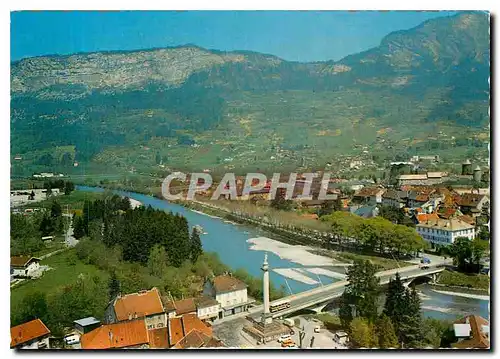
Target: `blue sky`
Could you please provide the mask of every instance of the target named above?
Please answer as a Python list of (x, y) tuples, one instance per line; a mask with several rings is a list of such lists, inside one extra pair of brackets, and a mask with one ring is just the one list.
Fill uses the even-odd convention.
[(67, 11), (60, 12), (39, 11), (35, 12), (11, 12), (11, 61), (26, 57), (53, 54), (66, 54), (107, 50), (129, 50), (192, 44), (211, 49), (228, 50), (251, 50), (275, 55), (292, 61), (308, 61), (337, 60), (347, 55), (365, 50), (378, 45), (383, 37), (393, 31), (411, 28), (430, 18), (449, 16), (452, 12), (350, 12), (306, 11), (221, 11), (207, 12), (197, 11), (141, 12), (137, 11), (117, 12), (89, 12)]

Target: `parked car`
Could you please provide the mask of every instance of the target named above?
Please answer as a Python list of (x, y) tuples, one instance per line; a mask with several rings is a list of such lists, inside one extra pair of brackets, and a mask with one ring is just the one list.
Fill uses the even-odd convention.
[(72, 345), (80, 343), (80, 336), (77, 334), (71, 334), (64, 337), (64, 342), (68, 345)]
[(314, 333), (320, 333), (320, 326), (315, 326), (314, 329)]
[(278, 342), (281, 343), (282, 343), (287, 340), (291, 340), (291, 336), (288, 334), (283, 334), (285, 335), (282, 335), (278, 338)]

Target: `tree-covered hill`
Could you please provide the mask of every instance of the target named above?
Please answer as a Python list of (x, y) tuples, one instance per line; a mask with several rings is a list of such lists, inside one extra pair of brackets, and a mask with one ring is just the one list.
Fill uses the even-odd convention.
[[(23, 156), (23, 165), (16, 164), (13, 169), (71, 167), (71, 161), (61, 162), (66, 147), (75, 161), (104, 165), (121, 170), (136, 167), (150, 168), (160, 164), (174, 167), (182, 165), (195, 168), (225, 165), (238, 162), (241, 166), (267, 166), (281, 149), (286, 149), (279, 165), (298, 165), (304, 157), (314, 159), (316, 165), (323, 165), (337, 154), (356, 153), (358, 146), (366, 146), (390, 157), (396, 152), (443, 151), (458, 156), (485, 150), (483, 143), (489, 140), (489, 15), (478, 12), (468, 12), (427, 21), (413, 29), (391, 33), (382, 40), (380, 46), (335, 62), (300, 63), (286, 61), (274, 56), (251, 52), (227, 52), (208, 50), (193, 46), (125, 52), (109, 52), (28, 58), (11, 64), (11, 152)], [(434, 138), (441, 131), (446, 138)]]

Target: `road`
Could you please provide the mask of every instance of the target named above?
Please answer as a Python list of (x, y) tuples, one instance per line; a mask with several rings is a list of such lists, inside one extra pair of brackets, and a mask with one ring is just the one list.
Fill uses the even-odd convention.
[(67, 217), (70, 219), (70, 223), (65, 235), (65, 243), (67, 247), (74, 247), (79, 242), (73, 235), (73, 231), (72, 216), (69, 214), (63, 214), (63, 216)]
[[(274, 318), (284, 316), (298, 311), (298, 310), (312, 307), (320, 305), (337, 297), (341, 296), (349, 281), (340, 281), (327, 285), (280, 299), (281, 302), (284, 298), (290, 300), (291, 307), (275, 313), (273, 315)], [(441, 272), (444, 268), (436, 266), (443, 263), (433, 263), (429, 269), (420, 269), (418, 265), (411, 266), (384, 271), (379, 272), (376, 274), (380, 279), (380, 285), (388, 284), (390, 278), (394, 277), (398, 271), (402, 280), (412, 279), (420, 276), (429, 275)], [(217, 322), (218, 324), (247, 316), (257, 319), (260, 317), (263, 311), (263, 305), (259, 305), (251, 308), (246, 312), (227, 317)]]

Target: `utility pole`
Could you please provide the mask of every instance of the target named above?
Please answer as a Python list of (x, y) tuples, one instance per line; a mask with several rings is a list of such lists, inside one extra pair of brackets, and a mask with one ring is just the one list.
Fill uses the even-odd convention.
[(301, 330), (299, 327), (299, 348), (302, 349), (303, 340), (305, 336), (306, 333), (305, 332), (304, 326), (302, 326)]

